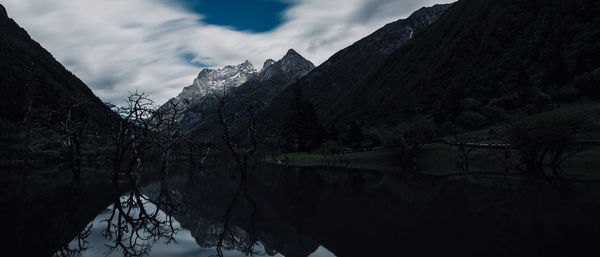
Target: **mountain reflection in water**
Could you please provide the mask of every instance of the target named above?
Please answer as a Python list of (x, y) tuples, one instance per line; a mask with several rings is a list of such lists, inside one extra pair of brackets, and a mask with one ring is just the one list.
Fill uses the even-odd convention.
[(12, 212), (2, 214), (3, 225), (16, 233), (5, 237), (6, 249), (19, 249), (24, 255), (48, 256), (53, 254), (60, 256), (244, 256), (252, 255), (314, 257), (345, 256), (428, 256), (444, 254), (474, 256), (600, 256), (597, 243), (600, 233), (598, 186), (594, 185), (535, 183), (520, 179), (483, 180), (472, 183), (422, 175), (401, 175), (395, 173), (337, 168), (300, 168), (273, 166), (262, 166), (251, 169), (245, 182), (234, 167), (224, 167), (207, 170), (117, 184), (84, 182), (76, 186), (64, 186), (47, 193), (38, 207), (28, 209), (23, 206), (36, 200), (21, 196), (30, 189), (15, 192), (22, 200), (2, 201)]

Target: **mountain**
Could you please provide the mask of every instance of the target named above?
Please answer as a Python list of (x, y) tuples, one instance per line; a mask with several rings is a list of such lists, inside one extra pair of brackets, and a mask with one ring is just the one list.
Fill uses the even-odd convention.
[(0, 140), (1, 149), (0, 154), (13, 151), (13, 147), (21, 148), (20, 141), (24, 137), (23, 127), (27, 126), (34, 129), (32, 140), (43, 140), (50, 141), (50, 132), (57, 130), (58, 125), (52, 118), (61, 114), (61, 107), (68, 107), (70, 102), (76, 99), (82, 104), (77, 109), (87, 112), (93, 121), (99, 128), (107, 127), (116, 116), (109, 108), (102, 103), (83, 82), (66, 69), (47, 51), (39, 44), (33, 40), (24, 29), (20, 28), (16, 22), (9, 18), (4, 7), (0, 5), (0, 129), (2, 133)]
[(303, 57), (291, 48), (279, 61), (267, 60), (261, 71), (253, 78), (241, 86), (231, 91), (231, 100), (240, 103), (252, 103), (256, 104), (258, 108), (262, 109), (268, 107), (274, 98), (289, 85), (315, 68), (314, 64)]
[(127, 117), (129, 113), (129, 109), (125, 107), (116, 105), (108, 102), (104, 102), (104, 104), (108, 107), (115, 113), (122, 117)]
[[(430, 119), (444, 133), (476, 129), (505, 120), (512, 114), (521, 113), (533, 114), (550, 110), (566, 103), (600, 99), (600, 40), (600, 2), (590, 0), (552, 1), (488, 0), (471, 1), (463, 0), (456, 3), (433, 24), (393, 53), (368, 76), (362, 79), (358, 85), (345, 91), (323, 110), (330, 122), (358, 121), (368, 127), (391, 127), (415, 118)], [(304, 89), (310, 94), (316, 85), (306, 84)], [(316, 107), (321, 101), (320, 97), (313, 97)]]
[[(226, 105), (224, 107), (224, 112), (227, 116), (236, 114), (237, 118), (232, 126), (232, 130), (239, 132), (247, 121), (246, 116), (246, 107), (252, 104), (253, 111), (257, 113), (268, 107), (276, 96), (299, 78), (307, 74), (315, 68), (314, 64), (303, 57), (291, 48), (279, 61), (267, 60), (263, 66), (262, 70), (253, 76), (245, 83), (237, 87), (233, 87), (228, 93)], [(186, 130), (191, 131), (193, 136), (199, 136), (210, 138), (218, 136), (221, 129), (216, 113), (216, 102), (214, 96), (209, 94), (204, 97), (199, 101), (188, 108), (184, 113), (181, 123)]]
[(22, 117), (24, 104), (28, 98), (34, 98), (39, 106), (55, 104), (69, 96), (77, 94), (86, 98), (100, 113), (108, 110), (86, 85), (54, 59), (52, 55), (30, 37), (26, 31), (18, 26), (16, 22), (8, 17), (5, 9), (1, 6), (0, 11), (0, 59), (2, 59), (0, 77), (0, 117), (15, 121)]
[(226, 66), (222, 69), (203, 69), (194, 80), (192, 85), (185, 87), (181, 93), (177, 97), (170, 100), (178, 104), (178, 107), (185, 109), (194, 104), (207, 95), (216, 91), (220, 91), (226, 88), (232, 88), (237, 87), (244, 83), (254, 76), (255, 76), (257, 72), (250, 61), (246, 61), (241, 64), (234, 66), (230, 65)]
[[(407, 18), (389, 24), (350, 46), (338, 52), (299, 81), (304, 97), (312, 103), (321, 120), (327, 120), (327, 116), (334, 108), (332, 102), (344, 93), (353, 89), (362, 80), (375, 70), (393, 53), (403, 45), (417, 35), (425, 28), (436, 21), (451, 5), (445, 4), (420, 9)], [(285, 110), (289, 110), (289, 104), (292, 100), (294, 94), (293, 89), (289, 88), (275, 99), (273, 105), (262, 115), (264, 120), (269, 120), (273, 124), (282, 124), (289, 113)]]
[(267, 60), (264, 64), (262, 69), (258, 75), (255, 81), (260, 82), (276, 80), (280, 82), (287, 82), (290, 80), (298, 78), (307, 74), (307, 71), (310, 71), (315, 68), (314, 64), (307, 60), (295, 51), (296, 50), (291, 49), (285, 54), (285, 56), (277, 62), (271, 59)]

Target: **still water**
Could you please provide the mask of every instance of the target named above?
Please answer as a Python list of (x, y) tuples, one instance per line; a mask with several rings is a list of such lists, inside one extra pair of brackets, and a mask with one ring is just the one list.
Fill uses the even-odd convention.
[(59, 168), (32, 172), (25, 176), (14, 172), (2, 177), (1, 219), (3, 231), (2, 242), (4, 251), (16, 256), (290, 256), (306, 257), (361, 256), (600, 256), (600, 197), (598, 185), (539, 182), (510, 178), (482, 179), (466, 181), (422, 175), (402, 175), (398, 173), (325, 167), (305, 168), (273, 166), (259, 166), (249, 170), (246, 178), (234, 167), (224, 167), (202, 170), (182, 169), (167, 177), (148, 174), (133, 180), (124, 179), (117, 184), (108, 181), (104, 173), (93, 169), (77, 183), (68, 181), (68, 173)]

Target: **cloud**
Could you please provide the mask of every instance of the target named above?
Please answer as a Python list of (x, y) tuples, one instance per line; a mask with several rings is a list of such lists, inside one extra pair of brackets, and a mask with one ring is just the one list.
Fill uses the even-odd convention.
[[(375, 21), (383, 17), (395, 17), (399, 9), (408, 10), (415, 10), (421, 7), (437, 3), (438, 1), (409, 0), (398, 1), (382, 0), (371, 0), (369, 1), (361, 1), (360, 6), (356, 10), (352, 17), (354, 22), (361, 23)], [(404, 13), (405, 16), (408, 13)]]
[(258, 68), (267, 58), (279, 59), (288, 49), (293, 48), (316, 64), (320, 64), (337, 51), (366, 36), (387, 23), (406, 17), (418, 8), (451, 1), (443, 0), (284, 0), (292, 5), (283, 14), (283, 23), (271, 31), (260, 33), (237, 31), (230, 27), (213, 25), (202, 23), (204, 15), (156, 0), (0, 0), (7, 10), (10, 17), (14, 19), (71, 71), (82, 79), (102, 100), (121, 104), (129, 92), (139, 90), (146, 92), (159, 104), (178, 94), (182, 88), (190, 84), (202, 67), (220, 67), (249, 60)]

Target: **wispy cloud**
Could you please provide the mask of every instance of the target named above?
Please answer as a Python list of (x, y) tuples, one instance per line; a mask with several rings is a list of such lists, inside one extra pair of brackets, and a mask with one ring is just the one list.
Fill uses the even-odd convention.
[(447, 0), (282, 0), (292, 4), (283, 14), (283, 23), (273, 30), (261, 33), (238, 31), (226, 26), (218, 26), (202, 23), (203, 15), (157, 0), (0, 0), (12, 17), (69, 69), (87, 83), (101, 99), (116, 103), (122, 102), (128, 91), (141, 90), (150, 94), (159, 104), (178, 94), (184, 86), (189, 85), (202, 67), (216, 67), (239, 63), (247, 59), (259, 66), (268, 58), (278, 59), (289, 49), (293, 48), (316, 64), (323, 62), (334, 53), (367, 35), (385, 24), (407, 16), (420, 7), (452, 1)]

